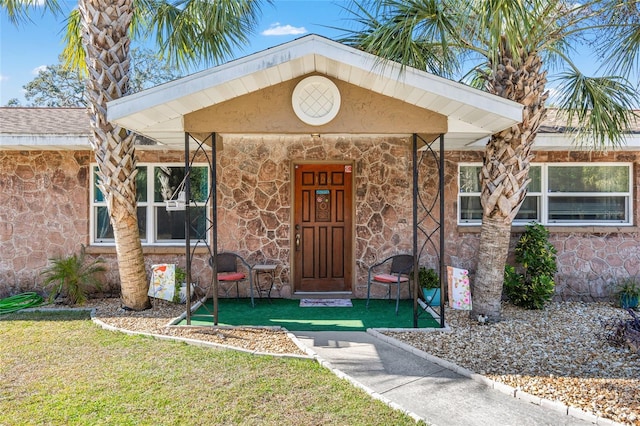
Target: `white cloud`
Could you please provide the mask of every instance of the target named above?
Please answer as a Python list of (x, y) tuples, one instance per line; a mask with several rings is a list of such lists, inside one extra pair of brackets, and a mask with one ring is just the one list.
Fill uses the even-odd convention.
[(0, 75), (0, 81), (5, 81), (9, 80), (9, 77), (5, 75), (1, 74)]
[(298, 35), (307, 33), (306, 27), (295, 27), (288, 24), (287, 25), (283, 25), (278, 22), (275, 23), (271, 24), (269, 28), (261, 33), (262, 35), (267, 36), (273, 36), (294, 35)]
[(559, 97), (560, 93), (557, 87), (549, 86), (545, 89), (549, 92), (549, 96), (546, 105), (552, 107), (557, 107), (558, 102), (560, 101)]
[(38, 75), (40, 71), (42, 71), (46, 70), (47, 66), (46, 65), (42, 65), (33, 69), (31, 72), (34, 75)]

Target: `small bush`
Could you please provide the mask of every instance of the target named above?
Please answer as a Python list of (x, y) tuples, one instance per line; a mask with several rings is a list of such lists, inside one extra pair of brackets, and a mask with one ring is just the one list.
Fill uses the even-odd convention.
[(49, 301), (52, 301), (62, 294), (66, 295), (69, 304), (73, 305), (78, 304), (82, 305), (87, 301), (89, 289), (101, 290), (101, 283), (99, 279), (98, 274), (106, 270), (101, 259), (90, 260), (86, 257), (85, 246), (82, 244), (79, 255), (74, 254), (70, 256), (50, 259), (53, 264), (40, 273), (45, 276), (44, 285), (51, 287)]
[(174, 282), (174, 288), (173, 303), (181, 303), (181, 298), (180, 291), (182, 284), (186, 282), (186, 270), (180, 266), (176, 265), (175, 269)]
[(618, 284), (617, 289), (618, 302), (623, 309), (634, 308), (638, 307), (638, 299), (640, 296), (640, 285), (638, 282), (637, 277), (629, 277), (624, 279)]
[(418, 275), (419, 287), (427, 289), (433, 289), (440, 288), (440, 280), (438, 275), (436, 271), (432, 268), (420, 267)]
[(531, 224), (526, 226), (525, 232), (517, 243), (515, 250), (515, 259), (518, 265), (514, 267), (509, 265), (505, 266), (504, 283), (504, 288), (507, 298), (516, 305), (529, 309), (542, 309), (546, 303), (552, 298), (555, 290), (554, 276), (557, 270), (556, 257), (556, 249), (548, 240), (548, 232), (541, 224)]

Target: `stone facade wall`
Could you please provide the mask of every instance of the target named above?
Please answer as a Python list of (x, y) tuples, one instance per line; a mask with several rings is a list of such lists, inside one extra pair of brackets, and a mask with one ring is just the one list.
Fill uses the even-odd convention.
[[(633, 203), (632, 212), (634, 227), (617, 227), (591, 226), (587, 227), (547, 226), (550, 233), (550, 241), (557, 249), (556, 299), (579, 300), (589, 301), (609, 299), (621, 277), (640, 276), (640, 230), (638, 226), (640, 215), (637, 207), (640, 196), (640, 170), (639, 166), (640, 152), (612, 152), (608, 153), (578, 152), (535, 152), (534, 162), (540, 163), (565, 162), (633, 162)], [(447, 211), (452, 213), (447, 215), (446, 227), (448, 242), (445, 259), (448, 264), (468, 269), (472, 277), (476, 267), (476, 252), (479, 245), (479, 227), (457, 226), (456, 222), (457, 202), (457, 176), (458, 162), (482, 162), (482, 153), (468, 152), (447, 153), (446, 189)], [(515, 227), (511, 242), (512, 252), (524, 228)]]
[[(290, 282), (291, 175), (294, 162), (352, 161), (354, 166), (355, 234), (354, 239), (355, 297), (365, 297), (367, 266), (392, 254), (412, 251), (412, 170), (409, 138), (390, 137), (312, 136), (225, 137), (218, 164), (219, 249), (237, 251), (253, 262), (275, 261), (280, 265), (277, 271), (274, 297), (290, 297), (293, 290)], [(89, 245), (89, 166), (94, 156), (88, 151), (0, 151), (0, 297), (21, 292), (41, 289), (41, 270), (47, 266), (49, 258), (77, 253), (81, 244)], [(552, 242), (558, 250), (557, 294), (559, 298), (589, 300), (607, 298), (613, 290), (617, 278), (640, 275), (640, 230), (635, 227), (549, 227)], [(445, 159), (445, 230), (447, 242), (444, 259), (446, 264), (468, 269), (474, 275), (480, 227), (457, 226), (457, 178), (458, 162), (481, 162), (481, 152), (447, 152)], [(536, 153), (535, 162), (594, 161), (622, 161), (638, 163), (640, 153), (624, 152), (604, 154), (557, 152)], [(176, 263), (184, 266), (184, 247), (144, 247), (147, 271), (156, 263)], [(109, 269), (105, 277), (106, 288), (118, 292), (117, 261), (113, 247), (88, 247), (91, 254), (106, 259)], [(432, 203), (437, 181), (433, 160), (426, 157), (421, 164), (423, 202)], [(139, 151), (139, 162), (182, 162), (184, 156), (179, 152)], [(205, 282), (211, 278), (207, 250), (198, 250), (193, 265), (193, 276)], [(435, 265), (437, 257), (430, 246), (426, 244), (421, 263), (430, 266)], [(634, 166), (634, 205), (639, 197), (640, 170)], [(521, 230), (516, 228), (512, 240), (514, 246)], [(423, 223), (428, 229), (433, 221), (427, 216)], [(640, 219), (638, 212), (634, 206), (634, 224)]]
[(275, 262), (279, 264), (274, 295), (289, 298), (294, 290), (290, 281), (290, 238), (293, 164), (297, 161), (313, 162), (354, 161), (355, 235), (355, 272), (356, 282), (354, 290), (356, 297), (366, 296), (367, 266), (391, 254), (410, 252), (412, 248), (411, 205), (411, 156), (408, 140), (400, 138), (362, 138), (330, 136), (315, 137), (302, 136), (227, 138), (219, 155), (218, 182), (219, 230), (219, 249), (239, 252), (249, 259), (250, 263)]
[(0, 151), (0, 297), (41, 288), (40, 271), (47, 266), (49, 258), (78, 251), (80, 244), (88, 244), (89, 215), (88, 206), (89, 195), (88, 176), (90, 159), (94, 156), (88, 151), (73, 152), (69, 151)]

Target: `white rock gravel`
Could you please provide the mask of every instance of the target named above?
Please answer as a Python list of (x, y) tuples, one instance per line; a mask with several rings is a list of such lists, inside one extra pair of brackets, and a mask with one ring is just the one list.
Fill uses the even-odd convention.
[[(482, 325), (470, 320), (467, 312), (447, 309), (444, 316), (451, 331), (386, 331), (384, 334), (438, 357), (538, 397), (559, 402), (620, 423), (640, 426), (640, 355), (625, 348), (612, 347), (600, 337), (603, 330), (601, 321), (617, 318), (630, 318), (626, 312), (607, 304), (596, 303), (563, 302), (549, 304), (544, 311), (529, 311), (504, 304), (502, 322), (490, 325)], [(143, 332), (205, 341), (262, 353), (306, 355), (290, 338), (286, 331), (256, 328), (173, 327), (166, 325), (184, 312), (184, 306), (155, 299), (153, 309), (141, 312), (123, 311), (117, 299), (91, 300), (88, 306), (96, 308), (96, 317), (105, 324), (135, 332)]]
[(625, 348), (615, 348), (602, 339), (602, 321), (616, 318), (631, 319), (627, 312), (607, 304), (597, 303), (562, 302), (549, 304), (544, 311), (531, 311), (504, 304), (502, 322), (490, 325), (483, 325), (469, 319), (468, 312), (447, 309), (444, 315), (451, 332), (424, 332), (414, 331), (388, 332), (384, 334), (433, 355), (495, 380), (536, 396), (550, 400), (625, 424), (640, 425), (640, 355)]
[(96, 299), (90, 301), (85, 307), (95, 308), (95, 318), (109, 326), (134, 332), (155, 334), (181, 338), (198, 340), (221, 345), (230, 346), (253, 352), (286, 355), (307, 355), (304, 351), (293, 342), (286, 331), (266, 328), (246, 327), (231, 328), (227, 327), (195, 327), (175, 326), (169, 325), (173, 320), (185, 313), (185, 305), (175, 304), (159, 299), (154, 299), (152, 309), (136, 312), (122, 309), (120, 299)]

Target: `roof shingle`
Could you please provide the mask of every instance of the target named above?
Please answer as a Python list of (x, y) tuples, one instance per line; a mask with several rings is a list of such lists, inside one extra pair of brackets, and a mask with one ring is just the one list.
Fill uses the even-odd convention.
[(0, 134), (29, 135), (90, 135), (90, 130), (89, 118), (86, 108), (33, 108), (11, 107), (2, 107), (0, 110)]

